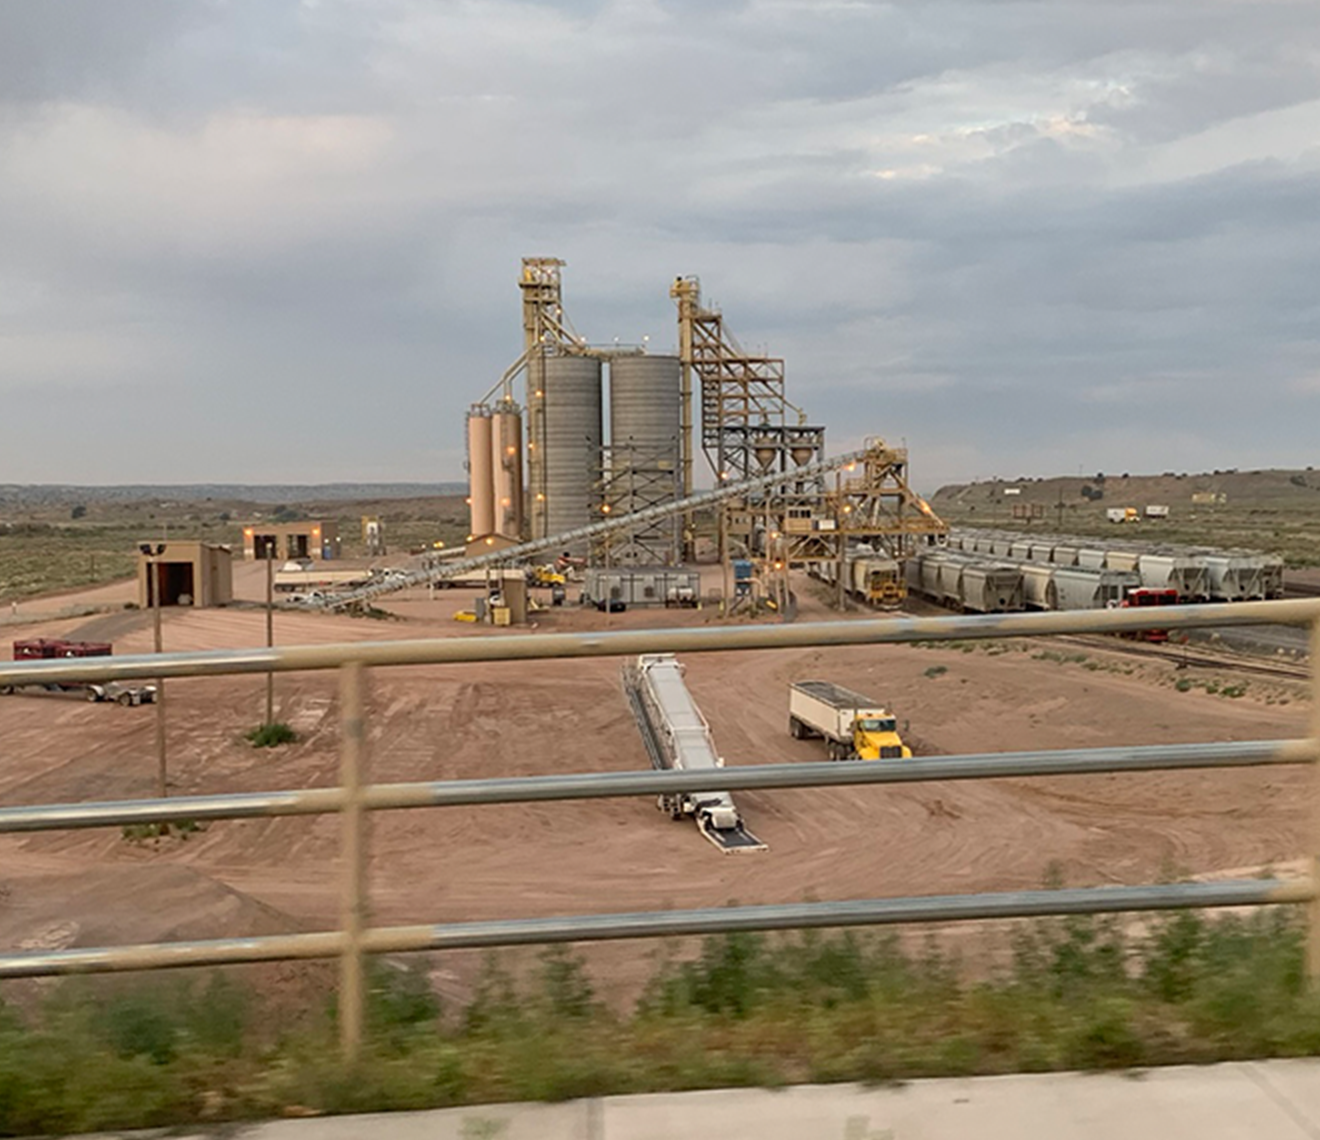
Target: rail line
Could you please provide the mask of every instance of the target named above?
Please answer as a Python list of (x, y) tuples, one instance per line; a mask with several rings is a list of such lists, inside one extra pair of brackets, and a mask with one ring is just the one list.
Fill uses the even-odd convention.
[(1219, 669), (1305, 681), (1311, 676), (1306, 668), (1262, 661), (1251, 661), (1236, 657), (1220, 656), (1186, 652), (1183, 648), (1157, 644), (1125, 642), (1111, 636), (1066, 635), (1053, 637), (1050, 641), (1143, 658), (1167, 660), (1179, 666)]

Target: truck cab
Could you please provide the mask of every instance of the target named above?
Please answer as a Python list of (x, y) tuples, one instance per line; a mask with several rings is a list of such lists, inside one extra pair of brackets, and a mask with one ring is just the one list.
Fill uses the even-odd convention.
[(910, 759), (912, 755), (911, 749), (904, 744), (898, 732), (895, 717), (865, 713), (855, 720), (853, 726), (853, 750), (857, 758), (864, 760), (889, 759)]

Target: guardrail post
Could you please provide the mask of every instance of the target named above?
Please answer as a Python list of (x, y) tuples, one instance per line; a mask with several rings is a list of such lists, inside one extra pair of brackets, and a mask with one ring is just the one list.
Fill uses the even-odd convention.
[(365, 1000), (365, 962), (362, 947), (362, 938), (367, 919), (367, 818), (362, 799), (366, 753), (364, 710), (365, 668), (360, 662), (349, 662), (340, 669), (341, 783), (344, 795), (341, 822), (341, 852), (344, 878), (341, 900), (341, 923), (344, 939), (341, 960), (339, 996), (339, 1024), (341, 1049), (344, 1061), (350, 1064), (358, 1059), (363, 1031)]
[(1313, 896), (1308, 905), (1307, 969), (1312, 988), (1320, 988), (1320, 616), (1312, 619), (1310, 626), (1309, 657), (1311, 684), (1311, 742), (1317, 753), (1314, 759), (1312, 816), (1310, 875)]

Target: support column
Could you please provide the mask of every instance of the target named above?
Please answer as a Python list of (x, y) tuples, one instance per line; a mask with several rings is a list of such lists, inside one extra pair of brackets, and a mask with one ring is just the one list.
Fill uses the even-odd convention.
[(360, 662), (350, 662), (340, 668), (341, 778), (344, 800), (341, 812), (341, 850), (343, 882), (341, 898), (341, 924), (344, 940), (340, 966), (339, 1021), (341, 1052), (346, 1065), (355, 1062), (360, 1054), (364, 1023), (366, 978), (362, 940), (367, 921), (368, 867), (367, 818), (362, 799), (366, 750), (364, 714), (365, 700), (365, 668)]

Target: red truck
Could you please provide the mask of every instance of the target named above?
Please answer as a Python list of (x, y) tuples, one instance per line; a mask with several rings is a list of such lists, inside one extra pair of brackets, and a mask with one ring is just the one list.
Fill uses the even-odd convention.
[[(100, 657), (113, 655), (111, 643), (38, 638), (13, 642), (13, 661), (21, 661)], [(116, 682), (97, 684), (85, 682), (41, 683), (38, 687), (50, 692), (84, 692), (90, 701), (110, 700), (123, 705), (136, 705), (153, 701), (155, 696), (155, 686), (151, 684), (139, 686)], [(0, 685), (0, 694), (12, 693), (17, 685)]]

